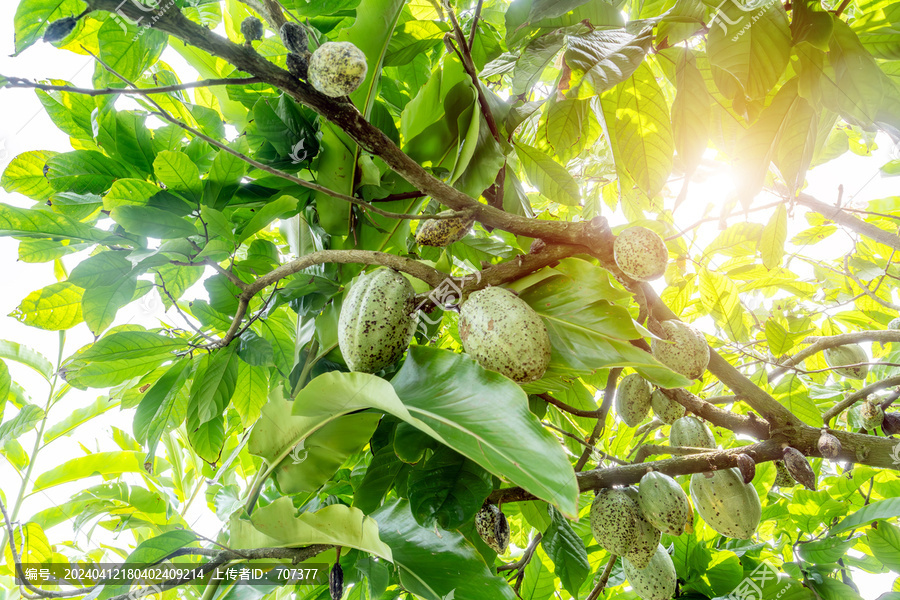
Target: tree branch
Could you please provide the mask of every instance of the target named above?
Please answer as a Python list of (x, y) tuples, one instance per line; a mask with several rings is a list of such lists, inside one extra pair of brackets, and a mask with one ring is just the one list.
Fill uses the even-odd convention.
[[(593, 446), (605, 428), (605, 420), (612, 403), (616, 390), (618, 379), (621, 374), (623, 369), (621, 367), (611, 368), (607, 376), (607, 380), (603, 395), (603, 400), (597, 416), (597, 421), (591, 434), (588, 441)], [(585, 449), (574, 467), (575, 472), (580, 472), (584, 467), (591, 456), (590, 449)]]
[(597, 600), (600, 594), (607, 584), (613, 568), (618, 557), (615, 555), (611, 555), (609, 560), (597, 583), (590, 593), (586, 600)]
[(796, 202), (847, 228), (887, 246), (900, 250), (900, 236), (891, 233), (855, 217), (849, 214), (840, 208), (825, 203), (805, 193), (801, 193), (796, 197)]
[(868, 330), (829, 336), (810, 336), (802, 341), (810, 345), (787, 359), (769, 374), (770, 381), (781, 375), (789, 369), (811, 356), (827, 349), (845, 345), (865, 342), (894, 343), (900, 343), (900, 331), (894, 330)]
[(869, 385), (848, 396), (843, 401), (839, 402), (829, 409), (823, 415), (823, 419), (826, 426), (829, 425), (830, 421), (845, 410), (851, 407), (857, 402), (865, 399), (873, 393), (892, 386), (900, 385), (900, 374)]

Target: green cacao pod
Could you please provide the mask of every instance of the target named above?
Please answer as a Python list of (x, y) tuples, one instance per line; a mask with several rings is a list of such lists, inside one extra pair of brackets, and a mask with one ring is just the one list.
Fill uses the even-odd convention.
[(660, 236), (653, 231), (644, 227), (637, 226), (624, 229), (616, 238), (614, 242), (614, 258), (617, 265), (624, 274), (638, 281), (649, 281), (659, 278), (664, 274), (668, 260), (668, 252), (664, 242)]
[(693, 327), (683, 322), (676, 320), (667, 320), (660, 323), (666, 340), (654, 338), (651, 343), (651, 350), (654, 357), (674, 371), (679, 373), (691, 379), (696, 379), (703, 375), (709, 362), (709, 347), (703, 335)]
[(367, 68), (366, 56), (362, 51), (350, 42), (325, 42), (312, 55), (309, 62), (308, 78), (311, 85), (324, 95), (332, 97), (339, 97), (348, 95), (357, 89), (365, 79)]
[[(422, 221), (416, 232), (415, 238), (417, 244), (426, 246), (439, 247), (445, 247), (463, 238), (470, 230), (475, 219), (471, 217), (460, 217), (447, 219), (437, 219)], [(442, 211), (441, 215), (450, 214), (454, 211)]]
[(757, 529), (761, 516), (761, 506), (758, 494), (753, 486), (744, 483), (742, 475), (738, 469), (732, 468), (713, 472), (711, 478), (705, 473), (696, 473), (692, 475), (690, 485), (691, 498), (699, 515), (713, 530), (727, 537), (741, 539), (749, 539)]
[(897, 317), (889, 322), (888, 327), (888, 329), (893, 330), (900, 330), (900, 317)]
[(623, 568), (626, 578), (638, 596), (643, 600), (669, 600), (674, 596), (677, 580), (676, 571), (673, 561), (662, 545), (658, 544), (655, 552), (646, 566), (638, 569), (628, 558), (623, 559)]
[(851, 365), (868, 362), (868, 357), (861, 346), (854, 344), (825, 349), (824, 354), (825, 361), (828, 366), (833, 368), (834, 373), (850, 379), (864, 380), (868, 374), (869, 366), (865, 364), (847, 367), (843, 365)]
[(541, 378), (550, 362), (551, 350), (549, 335), (539, 315), (527, 304), (510, 291), (500, 287), (490, 287), (471, 294), (460, 309), (459, 334), (464, 348), (483, 368), (498, 372), (517, 382), (528, 382)]
[(645, 419), (649, 411), (651, 402), (651, 385), (639, 375), (634, 373), (626, 376), (619, 383), (616, 390), (615, 401), (616, 412), (623, 421), (630, 427), (636, 427)]
[(676, 420), (672, 425), (669, 436), (671, 446), (706, 448), (714, 449), (717, 447), (715, 438), (707, 425), (696, 417), (690, 416), (686, 416)]
[(476, 515), (475, 520), (475, 524), (476, 530), (484, 542), (496, 552), (501, 555), (505, 553), (510, 540), (510, 530), (507, 519), (501, 510), (494, 504), (488, 503), (483, 506)]
[(885, 414), (883, 408), (877, 403), (875, 403), (870, 400), (866, 400), (861, 406), (859, 414), (862, 420), (863, 429), (871, 430), (875, 429), (883, 424)]
[(338, 324), (338, 339), (340, 350), (351, 371), (374, 373), (390, 365), (399, 359), (410, 343), (415, 329), (414, 303), (415, 293), (409, 281), (398, 272), (387, 268), (381, 268), (370, 273), (361, 275), (351, 287), (344, 301)]
[(661, 536), (661, 532), (657, 528), (653, 526), (640, 509), (638, 491), (632, 487), (628, 487), (624, 491), (638, 506), (637, 533), (634, 543), (630, 551), (624, 555), (633, 565), (639, 568), (643, 568), (647, 566), (654, 555)]
[(595, 498), (591, 506), (590, 519), (592, 533), (596, 541), (611, 554), (623, 556), (633, 548), (637, 534), (640, 509), (636, 502), (622, 490), (614, 489), (602, 489)]
[(659, 419), (668, 424), (672, 424), (677, 420), (685, 416), (686, 410), (681, 404), (671, 399), (661, 390), (657, 389), (651, 395), (651, 404), (654, 413)]
[(638, 496), (638, 503), (645, 517), (651, 524), (662, 532), (672, 535), (679, 535), (684, 532), (685, 526), (690, 518), (690, 505), (686, 494), (672, 477), (656, 471), (651, 471), (643, 476), (640, 482)]

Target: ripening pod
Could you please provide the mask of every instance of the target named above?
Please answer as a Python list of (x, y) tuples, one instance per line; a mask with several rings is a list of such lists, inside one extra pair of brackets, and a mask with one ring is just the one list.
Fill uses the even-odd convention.
[(863, 427), (867, 430), (872, 430), (882, 425), (885, 413), (882, 407), (878, 403), (874, 403), (870, 400), (866, 400), (860, 410), (860, 416), (862, 420)]
[[(415, 236), (416, 244), (435, 247), (445, 247), (465, 237), (471, 229), (474, 222), (474, 217), (460, 217), (445, 219), (433, 219), (422, 221), (417, 229)], [(448, 210), (437, 214), (442, 215), (451, 214), (455, 211)]]
[(627, 487), (624, 491), (638, 506), (637, 533), (634, 543), (630, 551), (624, 555), (633, 565), (639, 568), (645, 568), (650, 562), (654, 555), (662, 533), (649, 521), (640, 508), (639, 499), (639, 493), (634, 487)]
[(816, 491), (816, 476), (812, 468), (804, 455), (797, 449), (790, 447), (786, 447), (783, 451), (784, 463), (790, 475), (797, 481), (812, 491)]
[(664, 274), (668, 260), (668, 252), (664, 242), (660, 236), (653, 231), (644, 227), (637, 226), (624, 229), (614, 240), (614, 260), (622, 272), (629, 277), (638, 281), (649, 281), (659, 278)]
[(303, 55), (308, 52), (308, 38), (305, 29), (297, 23), (293, 22), (285, 22), (280, 29), (280, 36), (285, 47), (289, 52), (294, 54)]
[(673, 561), (662, 545), (658, 544), (655, 552), (648, 564), (643, 568), (639, 568), (627, 558), (623, 559), (622, 565), (626, 578), (638, 596), (643, 600), (669, 600), (674, 596), (677, 580), (676, 570)]
[(712, 529), (724, 536), (737, 539), (749, 539), (758, 528), (761, 517), (761, 503), (756, 489), (751, 485), (744, 483), (743, 477), (737, 468), (719, 470), (712, 472), (712, 477), (707, 477), (705, 473), (696, 473), (692, 475), (690, 483), (690, 494), (698, 514)]
[(832, 460), (838, 457), (842, 450), (841, 442), (833, 435), (828, 432), (826, 428), (823, 427), (817, 444), (818, 449), (824, 457)]
[(332, 600), (341, 600), (343, 593), (343, 572), (339, 563), (335, 563), (329, 574), (329, 589)]
[(654, 338), (651, 342), (651, 352), (654, 357), (672, 370), (691, 379), (696, 379), (702, 376), (706, 369), (710, 358), (709, 347), (703, 334), (693, 327), (679, 320), (665, 320), (660, 323), (664, 339)]
[(741, 453), (736, 458), (738, 468), (743, 478), (744, 484), (750, 484), (755, 477), (756, 469), (756, 463), (749, 455)]
[(885, 413), (882, 422), (882, 430), (886, 436), (892, 436), (900, 433), (900, 416), (896, 413)]
[(675, 421), (672, 425), (670, 431), (669, 438), (671, 446), (706, 448), (715, 449), (717, 445), (713, 434), (709, 428), (704, 422), (697, 418), (692, 416), (685, 416)]
[(651, 400), (651, 388), (649, 383), (638, 374), (633, 373), (624, 377), (617, 387), (615, 397), (615, 404), (616, 412), (623, 421), (630, 427), (636, 427), (646, 418), (650, 408)]
[(68, 36), (74, 29), (77, 24), (77, 19), (71, 16), (56, 20), (49, 24), (44, 33), (43, 38), (43, 42), (57, 42), (62, 40)]
[(644, 475), (640, 482), (638, 493), (638, 504), (645, 517), (651, 524), (662, 532), (672, 535), (681, 535), (684, 531), (686, 525), (690, 518), (690, 504), (686, 494), (673, 478), (657, 471), (651, 471)]
[(634, 546), (638, 528), (637, 523), (640, 512), (637, 502), (622, 491), (617, 489), (602, 489), (595, 498), (591, 506), (590, 517), (591, 528), (594, 539), (606, 550), (612, 554), (622, 556), (629, 552)]
[(668, 397), (662, 390), (658, 389), (651, 393), (651, 406), (655, 415), (661, 420), (668, 424), (672, 424), (680, 418), (685, 416), (686, 410), (682, 405)]
[(264, 28), (262, 23), (257, 17), (249, 16), (242, 21), (240, 28), (241, 32), (247, 43), (254, 41), (258, 41), (262, 39), (264, 34)]
[[(851, 379), (862, 380), (866, 379), (870, 367), (866, 364), (858, 364), (868, 362), (868, 357), (862, 347), (856, 344), (851, 344), (830, 348), (824, 350), (824, 358), (827, 365), (832, 368), (835, 374)], [(857, 366), (845, 366), (847, 365), (859, 365)]]
[(358, 88), (365, 79), (367, 71), (367, 63), (365, 54), (351, 42), (324, 42), (311, 56), (309, 66), (309, 83), (317, 90), (328, 97), (338, 97), (347, 96)]
[(782, 488), (793, 487), (797, 483), (788, 471), (783, 461), (775, 461), (776, 471), (776, 476), (773, 485)]
[(475, 518), (475, 524), (476, 530), (484, 542), (496, 552), (501, 555), (506, 552), (510, 539), (510, 531), (507, 519), (499, 507), (491, 503), (487, 503), (480, 509)]

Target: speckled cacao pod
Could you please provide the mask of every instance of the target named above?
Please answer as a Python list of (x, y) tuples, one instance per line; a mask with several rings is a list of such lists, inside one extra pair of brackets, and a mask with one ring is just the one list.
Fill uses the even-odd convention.
[(797, 483), (788, 471), (783, 461), (775, 461), (776, 471), (776, 476), (773, 485), (782, 488), (793, 487)]
[(639, 597), (643, 600), (668, 600), (674, 596), (677, 580), (676, 570), (673, 561), (663, 546), (659, 544), (653, 556), (645, 568), (637, 568), (626, 556), (622, 564), (624, 573), (629, 583)]
[(623, 556), (633, 548), (637, 534), (640, 509), (636, 501), (619, 489), (602, 489), (595, 498), (591, 506), (590, 517), (591, 530), (595, 540), (605, 549), (612, 554)]
[(614, 258), (617, 265), (623, 273), (633, 279), (640, 281), (649, 281), (659, 278), (664, 274), (668, 260), (668, 252), (664, 242), (660, 236), (653, 231), (644, 227), (636, 226), (623, 230), (616, 238), (614, 242)]
[(703, 335), (693, 327), (681, 321), (675, 320), (667, 320), (660, 323), (665, 340), (653, 339), (651, 343), (651, 348), (653, 356), (672, 370), (692, 379), (696, 379), (702, 376), (706, 369), (709, 361), (709, 347)]
[[(474, 222), (473, 216), (447, 219), (435, 219), (422, 221), (416, 231), (415, 239), (417, 244), (434, 247), (445, 247), (465, 237), (470, 230)], [(444, 211), (438, 214), (445, 215), (450, 214), (455, 211)]]
[(348, 95), (357, 89), (365, 79), (367, 68), (366, 56), (362, 51), (350, 42), (326, 42), (313, 52), (309, 64), (309, 83), (324, 95), (332, 97), (340, 97)]
[(833, 368), (834, 373), (850, 379), (865, 380), (869, 369), (868, 365), (864, 364), (857, 366), (844, 366), (847, 365), (855, 365), (859, 363), (867, 363), (868, 357), (861, 346), (854, 344), (840, 346), (826, 349), (823, 354), (827, 365)]
[(262, 23), (257, 17), (249, 16), (242, 21), (240, 26), (241, 32), (247, 42), (258, 41), (262, 39), (264, 34), (264, 28)]
[(623, 378), (619, 383), (616, 390), (615, 403), (616, 412), (623, 421), (630, 427), (636, 427), (646, 418), (650, 408), (651, 400), (651, 388), (649, 383), (638, 374), (632, 373)]
[(679, 535), (684, 532), (685, 526), (690, 518), (690, 509), (687, 495), (673, 478), (657, 471), (651, 471), (643, 476), (640, 482), (638, 493), (638, 503), (645, 517), (651, 524), (662, 532), (672, 535)]
[(657, 389), (651, 393), (651, 406), (655, 415), (665, 423), (672, 424), (680, 418), (685, 416), (686, 410), (682, 405), (668, 397), (662, 390)]
[(826, 428), (822, 428), (820, 436), (817, 445), (818, 449), (825, 458), (834, 459), (838, 457), (842, 450), (842, 446), (838, 438), (828, 432)]
[(297, 23), (289, 21), (284, 23), (280, 30), (280, 36), (285, 47), (289, 52), (300, 55), (305, 55), (308, 51), (308, 37), (304, 28)]
[(749, 539), (757, 529), (761, 516), (761, 506), (758, 494), (753, 486), (745, 483), (739, 470), (735, 468), (716, 471), (709, 478), (702, 473), (692, 474), (690, 485), (691, 498), (700, 517), (714, 530), (724, 536), (739, 539)]
[(501, 510), (494, 504), (488, 503), (483, 506), (476, 515), (475, 520), (475, 524), (476, 530), (484, 542), (496, 552), (501, 555), (505, 553), (510, 540), (510, 530), (507, 519)]
[(882, 425), (884, 418), (884, 411), (879, 403), (866, 400), (860, 408), (860, 416), (862, 420), (863, 427), (867, 430), (872, 430)]

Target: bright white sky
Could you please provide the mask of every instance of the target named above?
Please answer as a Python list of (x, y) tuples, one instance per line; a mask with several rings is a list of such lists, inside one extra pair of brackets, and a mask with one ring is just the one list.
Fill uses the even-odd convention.
[[(0, 338), (25, 343), (55, 362), (58, 334), (27, 327), (8, 316), (28, 293), (55, 282), (51, 263), (29, 264), (17, 262), (16, 241), (0, 237), (0, 262), (3, 266), (4, 280), (0, 292)], [(32, 90), (0, 90), (0, 173), (14, 156), (27, 151), (45, 149), (63, 152), (70, 150), (68, 138), (53, 126)], [(8, 57), (14, 51), (12, 24), (17, 2), (5, 0), (0, 5), (0, 73), (11, 76), (65, 79), (76, 85), (89, 87), (93, 67), (91, 58), (61, 51), (39, 41), (18, 58)], [(874, 151), (875, 159), (850, 154), (811, 172), (808, 192), (829, 203), (836, 200), (838, 184), (844, 184), (844, 202), (854, 198), (860, 202), (896, 194), (898, 181), (880, 177), (877, 168), (889, 159), (890, 142), (883, 136), (878, 136), (882, 147)], [(676, 215), (679, 226), (686, 227), (692, 224), (709, 204), (719, 205), (730, 189), (731, 178), (725, 174), (691, 185), (691, 194)], [(111, 427), (116, 426), (130, 433), (132, 413), (113, 410), (78, 431), (77, 440), (91, 451), (120, 449), (111, 440)], [(139, 303), (120, 312), (116, 324), (130, 321), (153, 327), (159, 318), (164, 318), (158, 296), (154, 292)], [(60, 438), (42, 452), (35, 470), (36, 474), (83, 453), (74, 439)], [(55, 488), (26, 500), (20, 521), (62, 500), (87, 484), (80, 482)], [(26, 389), (32, 401), (42, 406), (46, 400), (47, 386), (40, 377), (14, 363), (7, 361), (15, 380)], [(894, 576), (890, 574), (874, 576), (858, 572), (856, 579), (865, 600), (873, 600), (890, 589)], [(217, 519), (204, 508), (202, 498), (198, 498), (187, 518), (203, 536), (215, 538), (219, 527)], [(89, 404), (100, 395), (99, 391), (81, 392), (76, 390), (69, 395), (51, 423), (61, 418), (72, 409)], [(0, 461), (0, 486), (9, 506), (17, 494), (18, 478), (5, 461)], [(86, 326), (81, 325), (68, 332), (66, 356), (93, 339)], [(163, 58), (188, 80), (188, 73), (196, 73), (176, 54), (168, 49)], [(31, 200), (0, 191), (0, 202), (29, 207)], [(66, 523), (49, 532), (51, 542), (70, 538), (70, 524)], [(821, 249), (823, 258), (836, 256), (848, 249), (835, 248), (834, 237)], [(88, 545), (85, 531), (78, 533), (77, 541), (91, 548), (100, 541), (95, 535)], [(68, 270), (86, 256), (82, 253), (64, 258)], [(752, 220), (765, 223), (770, 216), (766, 211), (749, 215)], [(27, 435), (19, 441), (30, 452), (34, 435)], [(715, 223), (705, 227), (710, 238), (717, 233)], [(795, 228), (802, 229), (806, 224), (800, 221)], [(89, 430), (94, 432), (95, 439), (88, 439)]]

